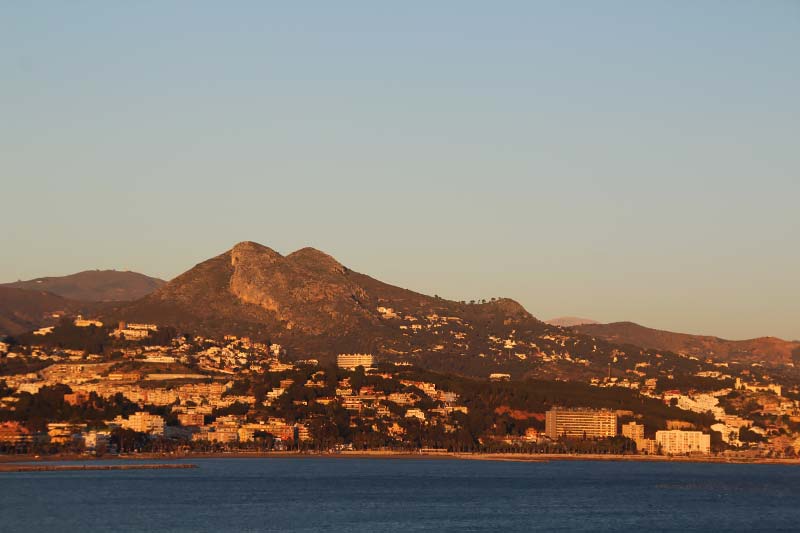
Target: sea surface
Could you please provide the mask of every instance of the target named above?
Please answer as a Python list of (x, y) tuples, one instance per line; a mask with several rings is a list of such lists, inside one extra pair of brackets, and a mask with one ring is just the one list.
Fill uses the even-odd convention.
[(281, 458), (252, 459), (191, 459), (198, 469), (0, 473), (0, 531), (188, 531), (451, 531), (614, 530), (649, 531), (800, 531), (800, 466), (778, 465), (564, 461), (533, 463), (432, 459)]

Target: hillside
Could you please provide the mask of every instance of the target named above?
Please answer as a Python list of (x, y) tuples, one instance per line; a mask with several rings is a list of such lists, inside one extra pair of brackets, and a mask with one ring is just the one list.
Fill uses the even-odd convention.
[[(362, 350), (375, 348), (363, 344), (376, 339), (391, 340), (402, 335), (377, 309), (382, 306), (391, 307), (396, 312), (424, 316), (432, 314), (461, 313), (466, 305), (420, 294), (387, 284), (350, 270), (328, 255), (312, 248), (304, 248), (284, 257), (270, 248), (251, 242), (243, 242), (224, 253), (197, 265), (153, 293), (133, 303), (119, 306), (113, 316), (129, 320), (148, 320), (210, 335), (233, 333), (283, 341), (309, 350), (333, 353), (343, 349)], [(506, 318), (513, 316), (532, 318), (519, 304), (509, 301), (503, 304), (495, 302), (485, 305)]]
[(570, 316), (566, 316), (562, 317), (559, 317), (546, 320), (546, 323), (556, 326), (565, 327), (572, 327), (580, 325), (589, 324), (596, 324), (600, 323), (594, 320), (585, 318)]
[(176, 327), (179, 331), (219, 338), (227, 334), (250, 336), (255, 340), (280, 344), (290, 359), (314, 358), (327, 363), (343, 352), (370, 352), (382, 360), (407, 361), (429, 369), (483, 377), (492, 372), (506, 372), (515, 377), (582, 379), (607, 376), (609, 362), (613, 362), (612, 375), (629, 376), (640, 362), (648, 363), (638, 375), (658, 375), (660, 371), (689, 373), (704, 369), (706, 364), (671, 354), (660, 354), (635, 347), (622, 348), (606, 341), (538, 321), (516, 302), (505, 298), (469, 304), (441, 299), (391, 285), (351, 270), (325, 253), (308, 247), (285, 256), (267, 247), (244, 241), (226, 252), (201, 263), (140, 300), (115, 306), (105, 313), (105, 319), (149, 322)]
[(775, 364), (792, 363), (792, 351), (800, 349), (800, 342), (791, 342), (772, 337), (763, 337), (749, 340), (733, 341), (711, 336), (693, 335), (652, 329), (630, 322), (619, 322), (607, 324), (587, 324), (575, 326), (573, 330), (594, 336), (614, 343), (629, 344), (660, 350), (667, 350), (679, 353), (701, 357), (709, 357), (723, 361), (736, 361), (745, 363), (760, 362)]
[(0, 285), (0, 286), (33, 291), (45, 291), (68, 299), (87, 302), (98, 302), (131, 301), (141, 298), (164, 285), (165, 281), (134, 272), (110, 270), (89, 270), (65, 276), (38, 278), (26, 281), (19, 281)]
[(32, 291), (0, 286), (0, 335), (13, 335), (34, 329), (40, 326), (55, 323), (52, 313), (74, 313), (80, 310), (82, 304), (45, 291)]

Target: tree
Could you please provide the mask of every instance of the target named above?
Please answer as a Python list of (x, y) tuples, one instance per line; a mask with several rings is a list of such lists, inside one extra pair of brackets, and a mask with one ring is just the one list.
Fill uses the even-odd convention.
[(359, 365), (354, 371), (350, 377), (350, 382), (354, 393), (358, 394), (365, 381), (365, 370), (363, 366)]
[(742, 427), (739, 432), (739, 440), (743, 442), (750, 443), (754, 443), (765, 442), (767, 439), (754, 431), (748, 428)]
[(130, 429), (122, 428), (117, 427), (111, 431), (110, 442), (116, 446), (119, 453), (127, 453), (141, 450), (147, 445), (148, 439), (148, 434), (136, 432)]

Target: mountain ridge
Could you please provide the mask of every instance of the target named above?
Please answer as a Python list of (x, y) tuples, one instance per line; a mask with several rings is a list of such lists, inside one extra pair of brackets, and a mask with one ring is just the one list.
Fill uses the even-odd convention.
[(499, 299), (483, 304), (462, 304), (391, 285), (350, 269), (328, 254), (310, 247), (302, 248), (285, 256), (266, 246), (248, 240), (235, 245), (229, 250), (196, 265), (152, 293), (136, 301), (118, 306), (108, 315), (119, 320), (163, 322), (177, 328), (217, 335), (228, 334), (247, 335), (292, 345), (307, 353), (320, 353), (329, 357), (341, 350), (361, 351), (383, 349), (393, 352), (407, 353), (414, 349), (407, 341), (408, 333), (378, 309), (386, 307), (399, 316), (421, 317), (436, 315), (473, 316), (480, 320), (528, 320), (544, 326), (518, 303), (509, 299)]
[(587, 324), (598, 324), (599, 322), (595, 320), (573, 316), (562, 316), (549, 319), (544, 322), (549, 323), (547, 324), (563, 327), (570, 327)]
[[(327, 298), (344, 296), (346, 300), (353, 300), (355, 309), (367, 309), (358, 302), (371, 298), (376, 300), (398, 299), (418, 305), (428, 304), (434, 307), (467, 305), (394, 286), (348, 268), (326, 253), (311, 247), (302, 248), (284, 256), (269, 247), (250, 241), (245, 241), (237, 244), (229, 250), (196, 265), (144, 298), (152, 300), (186, 296), (187, 289), (191, 292), (191, 285), (215, 279), (215, 289), (220, 290), (226, 287), (244, 304), (254, 305), (267, 312), (275, 313), (280, 321), (286, 321), (294, 315), (290, 312), (282, 311), (282, 305), (272, 297), (270, 290), (287, 292), (283, 296), (315, 303)], [(499, 308), (502, 304), (508, 312), (530, 315), (521, 304), (508, 298), (494, 299), (493, 304)], [(368, 308), (368, 315), (376, 316), (375, 310)], [(367, 289), (376, 294), (370, 296)], [(188, 303), (189, 299), (181, 298)]]
[(12, 287), (0, 286), (0, 335), (14, 335), (55, 323), (56, 319), (52, 314), (71, 313), (80, 312), (84, 307), (83, 303), (67, 299), (45, 291), (33, 291)]
[[(392, 285), (352, 270), (325, 252), (308, 247), (283, 255), (268, 247), (246, 240), (224, 252), (194, 266), (154, 292), (134, 302), (123, 303), (107, 311), (106, 319), (156, 323), (172, 326), (182, 332), (215, 337), (226, 335), (248, 336), (259, 341), (281, 344), (290, 359), (314, 358), (331, 363), (338, 353), (369, 352), (381, 359), (418, 364), (429, 369), (483, 376), (493, 372), (508, 372), (517, 377), (576, 379), (606, 377), (610, 361), (620, 379), (642, 367), (639, 363), (649, 363), (655, 376), (658, 368), (678, 369), (682, 372), (708, 370), (706, 363), (697, 363), (678, 355), (614, 342), (574, 329), (550, 325), (535, 318), (519, 303), (506, 297), (468, 304), (427, 295)], [(764, 354), (763, 361), (770, 364), (770, 354)]]
[(652, 349), (667, 350), (692, 356), (709, 356), (722, 361), (760, 362), (766, 357), (783, 364), (793, 363), (793, 351), (800, 349), (800, 341), (790, 341), (768, 336), (742, 340), (731, 340), (709, 335), (697, 335), (654, 329), (628, 321), (603, 324), (585, 324), (573, 326), (573, 330), (601, 338), (607, 341), (623, 344), (630, 344)]
[[(516, 376), (565, 379), (606, 376), (612, 362), (620, 379), (630, 372), (639, 372), (642, 362), (663, 368), (706, 370), (705, 366), (692, 363), (680, 353), (723, 361), (732, 356), (747, 362), (786, 364), (792, 362), (792, 352), (780, 340), (749, 352), (743, 348), (720, 350), (713, 343), (681, 345), (651, 342), (655, 330), (647, 330), (650, 338), (631, 338), (602, 329), (608, 325), (586, 325), (566, 328), (541, 322), (513, 299), (501, 298), (468, 303), (453, 301), (395, 286), (350, 269), (328, 254), (307, 246), (285, 256), (266, 246), (245, 240), (222, 253), (201, 262), (138, 300), (97, 304), (92, 311), (108, 325), (118, 320), (153, 323), (172, 327), (182, 333), (219, 338), (225, 335), (248, 336), (255, 340), (280, 344), (291, 359), (314, 358), (331, 362), (338, 353), (369, 352), (388, 360), (421, 364), (433, 370), (458, 371), (472, 376), (507, 370)], [(23, 324), (39, 327), (32, 318)]]
[(88, 302), (107, 302), (136, 300), (163, 286), (166, 281), (131, 271), (103, 270), (86, 270), (63, 276), (51, 276), (0, 284), (0, 287), (7, 287), (35, 291), (45, 291), (72, 300)]

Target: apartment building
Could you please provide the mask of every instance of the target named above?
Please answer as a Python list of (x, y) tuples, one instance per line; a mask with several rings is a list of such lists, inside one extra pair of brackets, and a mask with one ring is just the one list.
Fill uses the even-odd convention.
[(362, 354), (357, 353), (353, 354), (339, 354), (337, 357), (337, 364), (340, 368), (353, 370), (359, 366), (362, 366), (366, 369), (371, 369), (374, 361), (373, 355), (369, 354)]
[(710, 454), (710, 435), (697, 431), (673, 430), (660, 430), (656, 432), (656, 443), (661, 449), (662, 453), (668, 455), (698, 453), (701, 454)]
[(555, 408), (546, 412), (546, 435), (553, 440), (563, 436), (581, 438), (601, 438), (617, 436), (617, 417), (614, 411), (578, 408), (573, 409)]

